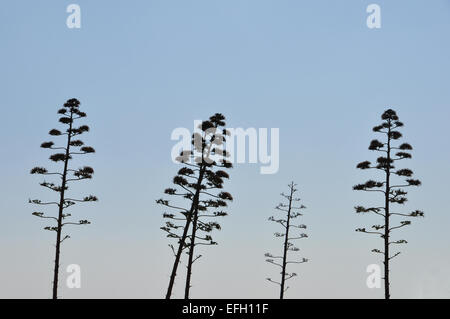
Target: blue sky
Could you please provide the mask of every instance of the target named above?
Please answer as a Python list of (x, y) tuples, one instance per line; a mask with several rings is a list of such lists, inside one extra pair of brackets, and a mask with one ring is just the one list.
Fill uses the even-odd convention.
[[(172, 261), (167, 239), (161, 230), (163, 210), (153, 202), (169, 184), (178, 167), (170, 160), (172, 130), (178, 127), (192, 128), (194, 121), (222, 111), (230, 127), (280, 128), (280, 170), (274, 175), (259, 175), (259, 164), (239, 164), (230, 172), (231, 180), (224, 186), (235, 198), (216, 238), (220, 245), (206, 248), (194, 269), (192, 297), (277, 297), (277, 288), (263, 279), (278, 272), (264, 261), (264, 253), (282, 248), (271, 234), (279, 229), (267, 221), (290, 180), (296, 181), (307, 208), (303, 222), (308, 225), (310, 238), (301, 243), (302, 255), (311, 261), (294, 268), (298, 274), (286, 298), (383, 297), (382, 289), (369, 290), (365, 284), (367, 265), (381, 262), (370, 250), (381, 244), (380, 239), (353, 232), (355, 228), (373, 224), (371, 218), (355, 215), (353, 206), (375, 198), (352, 191), (351, 186), (369, 177), (354, 167), (359, 162), (376, 156), (366, 149), (373, 136), (370, 128), (378, 123), (380, 114), (388, 107), (395, 108), (404, 124), (404, 140), (414, 145), (413, 159), (407, 164), (423, 182), (423, 187), (411, 191), (406, 209), (424, 209), (426, 216), (398, 234), (410, 242), (392, 266), (392, 298), (450, 297), (450, 267), (448, 226), (450, 222), (448, 189), (450, 152), (448, 145), (450, 50), (450, 2), (446, 0), (426, 1), (272, 1), (263, 0), (115, 1), (3, 1), (0, 13), (0, 69), (1, 104), (0, 133), (2, 145), (0, 251), (2, 258), (0, 277), (0, 297), (50, 298), (54, 235), (43, 231), (43, 222), (30, 215), (33, 209), (26, 200), (51, 195), (40, 189), (38, 177), (29, 175), (29, 168), (48, 164), (48, 153), (38, 146), (49, 137), (45, 134), (57, 124), (56, 109), (71, 96), (80, 99), (91, 129), (84, 141), (96, 148), (97, 154), (74, 161), (74, 166), (88, 164), (95, 168), (94, 180), (78, 185), (75, 194), (94, 193), (100, 202), (75, 208), (73, 214), (93, 221), (91, 226), (74, 229), (63, 248), (62, 265), (79, 264), (82, 270), (82, 289), (60, 288), (63, 298), (159, 298), (164, 294)], [(82, 29), (66, 28), (66, 6), (73, 2), (81, 6)], [(374, 2), (381, 6), (382, 29), (366, 28), (366, 6)], [(174, 296), (182, 296), (182, 275)]]

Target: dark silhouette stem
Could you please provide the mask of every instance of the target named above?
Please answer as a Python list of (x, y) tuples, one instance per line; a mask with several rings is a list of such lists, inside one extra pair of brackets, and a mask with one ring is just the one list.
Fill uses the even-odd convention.
[(187, 273), (185, 287), (185, 294), (184, 299), (189, 299), (189, 294), (191, 285), (190, 284), (192, 273), (192, 268), (194, 251), (195, 243), (195, 239), (197, 227), (198, 215), (198, 209), (196, 208), (194, 212), (192, 227), (191, 242), (189, 248), (189, 255), (187, 267)]
[(387, 135), (388, 139), (387, 146), (387, 161), (386, 176), (385, 207), (385, 222), (384, 245), (384, 273), (385, 295), (385, 299), (390, 299), (389, 282), (389, 232), (390, 234), (389, 225), (389, 213), (390, 203), (389, 199), (390, 183), (390, 173), (391, 143), (390, 145), (391, 139), (391, 121), (392, 120), (388, 119), (389, 127)]
[(57, 299), (58, 289), (59, 264), (60, 258), (60, 248), (61, 240), (62, 226), (64, 203), (64, 198), (66, 185), (66, 181), (68, 166), (70, 147), (72, 127), (73, 116), (73, 112), (71, 108), (70, 120), (68, 134), (66, 151), (65, 155), (64, 168), (62, 176), (62, 182), (60, 196), (59, 209), (58, 216), (57, 237), (56, 241), (55, 258), (54, 270), (53, 291), (53, 299)]
[[(194, 210), (192, 234), (191, 241), (189, 249), (189, 255), (187, 267), (187, 271), (185, 287), (185, 299), (189, 299), (189, 294), (191, 285), (190, 284), (192, 275), (193, 255), (194, 257), (195, 241), (197, 228), (198, 216), (198, 198), (197, 203)], [(201, 192), (202, 193), (200, 188), (202, 180), (203, 180), (206, 169), (206, 165), (204, 155), (205, 148), (202, 148), (202, 166), (199, 172), (198, 185), (197, 190), (199, 197)], [(211, 143), (208, 148), (207, 154), (207, 158), (209, 158), (211, 150)], [(212, 138), (210, 142), (212, 143)]]
[[(185, 224), (182, 236), (180, 239), (179, 245), (178, 247), (173, 266), (165, 299), (170, 299), (171, 297), (174, 284), (177, 271), (179, 263), (180, 263), (181, 256), (185, 243), (188, 232), (188, 230), (190, 226), (193, 209), (193, 205), (192, 203), (191, 209), (187, 215)], [(194, 195), (194, 199), (195, 201), (195, 197)]]
[(287, 212), (286, 230), (285, 235), (284, 247), (283, 256), (282, 269), (280, 291), (280, 299), (284, 299), (285, 285), (286, 270), (287, 262), (287, 257), (289, 238), (288, 239), (289, 233), (289, 232), (291, 213), (292, 201), (294, 189), (294, 183), (292, 182), (290, 186), (290, 190), (289, 205)]
[(199, 173), (199, 178), (197, 182), (197, 187), (192, 203), (191, 208), (186, 218), (186, 222), (180, 242), (177, 251), (172, 269), (172, 272), (170, 277), (168, 289), (166, 295), (165, 299), (170, 299), (172, 294), (173, 288), (178, 267), (181, 257), (182, 252), (185, 245), (188, 232), (192, 219), (193, 214), (195, 211), (198, 204), (200, 192), (200, 188), (203, 178), (203, 173), (201, 173), (201, 177)]

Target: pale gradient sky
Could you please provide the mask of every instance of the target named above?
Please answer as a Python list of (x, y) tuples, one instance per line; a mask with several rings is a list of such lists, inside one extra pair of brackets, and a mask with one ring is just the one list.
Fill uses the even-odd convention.
[[(49, 129), (57, 125), (56, 109), (70, 97), (79, 98), (91, 129), (84, 141), (96, 148), (97, 154), (74, 161), (74, 166), (89, 164), (95, 169), (94, 180), (81, 183), (73, 194), (94, 193), (101, 201), (74, 208), (73, 216), (92, 220), (92, 225), (73, 229), (70, 240), (63, 244), (62, 269), (74, 262), (82, 267), (82, 289), (68, 289), (61, 285), (60, 296), (67, 298), (160, 298), (164, 295), (173, 259), (165, 235), (160, 229), (163, 209), (155, 204), (179, 168), (170, 159), (172, 129), (179, 127), (191, 128), (195, 119), (205, 118), (215, 112), (223, 112), (230, 127), (280, 127), (280, 171), (273, 175), (259, 175), (259, 165), (244, 164), (235, 166), (225, 187), (235, 198), (216, 238), (220, 245), (201, 249), (203, 256), (194, 266), (192, 296), (196, 298), (277, 298), (277, 287), (264, 280), (277, 275), (277, 269), (264, 262), (264, 252), (282, 249), (272, 235), (278, 228), (267, 220), (289, 181), (297, 181), (306, 209), (303, 223), (307, 224), (310, 238), (301, 242), (302, 254), (311, 262), (293, 268), (300, 276), (292, 281), (287, 298), (383, 298), (383, 290), (366, 288), (366, 265), (382, 261), (369, 250), (381, 245), (381, 239), (354, 232), (354, 228), (372, 225), (372, 218), (354, 214), (353, 207), (370, 197), (352, 190), (352, 185), (369, 177), (355, 168), (356, 163), (376, 156), (366, 149), (383, 109), (394, 107), (405, 124), (403, 139), (414, 146), (413, 158), (408, 164), (424, 184), (410, 193), (407, 210), (422, 209), (427, 215), (398, 234), (409, 241), (398, 258), (392, 262), (392, 298), (450, 297), (450, 198), (448, 194), (450, 151), (448, 147), (450, 87), (450, 0), (419, 1), (405, 0), (389, 1), (203, 0), (139, 1), (3, 1), (0, 10), (0, 82), (1, 102), (0, 135), (1, 139), (0, 212), (0, 298), (50, 298), (54, 234), (41, 230), (45, 223), (30, 215), (34, 208), (27, 203), (28, 198), (52, 197), (39, 186), (40, 178), (29, 174), (29, 168), (48, 164), (48, 152), (39, 148)], [(82, 29), (72, 31), (65, 26), (67, 4), (78, 3), (82, 11)], [(372, 31), (366, 27), (366, 6), (378, 2), (382, 11), (382, 29)], [(177, 280), (175, 297), (182, 297), (182, 275)]]

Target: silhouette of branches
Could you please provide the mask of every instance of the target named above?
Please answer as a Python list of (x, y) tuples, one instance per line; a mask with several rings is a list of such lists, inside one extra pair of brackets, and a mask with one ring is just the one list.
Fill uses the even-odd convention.
[(233, 200), (231, 194), (222, 190), (224, 181), (230, 177), (225, 170), (232, 167), (231, 163), (225, 159), (229, 156), (223, 147), (228, 133), (225, 128), (225, 118), (222, 114), (216, 113), (207, 120), (202, 122), (198, 128), (200, 132), (195, 132), (192, 136), (192, 149), (182, 151), (176, 160), (184, 165), (173, 179), (174, 187), (165, 189), (165, 194), (178, 199), (177, 203), (161, 198), (156, 202), (169, 210), (162, 215), (168, 220), (161, 229), (167, 233), (167, 237), (176, 239), (178, 244), (177, 250), (173, 245), (169, 245), (174, 253), (175, 259), (165, 299), (170, 299), (182, 252), (186, 251), (188, 257), (185, 290), (185, 298), (188, 299), (191, 285), (192, 266), (201, 255), (195, 257), (195, 246), (203, 246), (218, 245), (211, 236), (212, 230), (221, 230), (221, 225), (213, 219), (228, 215), (224, 210), (227, 206), (227, 202)]
[[(382, 172), (382, 180), (369, 180), (364, 183), (355, 185), (353, 189), (358, 191), (373, 192), (378, 192), (383, 194), (384, 206), (373, 207), (355, 206), (356, 213), (361, 214), (373, 213), (382, 217), (384, 223), (381, 225), (371, 225), (372, 231), (365, 228), (356, 228), (357, 232), (381, 236), (384, 242), (384, 251), (377, 249), (373, 249), (372, 252), (384, 255), (384, 266), (385, 298), (390, 299), (389, 261), (399, 255), (400, 251), (390, 256), (390, 245), (406, 244), (408, 242), (402, 239), (390, 241), (391, 231), (407, 226), (411, 224), (411, 220), (403, 220), (391, 228), (391, 216), (416, 217), (424, 217), (424, 212), (417, 210), (407, 214), (392, 211), (392, 204), (403, 205), (407, 202), (407, 192), (404, 188), (421, 186), (421, 182), (413, 177), (413, 171), (407, 168), (396, 169), (395, 165), (399, 161), (412, 158), (410, 151), (414, 148), (408, 143), (396, 143), (402, 136), (399, 130), (404, 124), (399, 119), (395, 111), (389, 108), (381, 115), (382, 123), (374, 127), (373, 131), (382, 135), (382, 140), (375, 139), (370, 142), (369, 150), (383, 154), (377, 158), (375, 163), (368, 161), (361, 162), (356, 167), (363, 170), (376, 170)], [(403, 182), (394, 182), (394, 179), (403, 179)]]
[(283, 229), (283, 233), (278, 232), (274, 233), (275, 238), (283, 238), (283, 251), (282, 255), (273, 255), (270, 253), (265, 253), (266, 261), (269, 263), (281, 268), (281, 278), (280, 282), (275, 281), (270, 278), (266, 278), (269, 282), (274, 283), (280, 286), (280, 299), (283, 299), (285, 291), (289, 288), (285, 284), (287, 280), (297, 276), (297, 273), (287, 273), (287, 264), (300, 264), (308, 261), (305, 257), (297, 260), (288, 260), (288, 252), (290, 251), (295, 252), (300, 250), (291, 241), (300, 239), (307, 238), (307, 234), (303, 233), (289, 237), (293, 228), (304, 229), (308, 228), (303, 224), (294, 224), (293, 220), (303, 215), (299, 212), (307, 207), (300, 205), (295, 206), (301, 199), (293, 197), (297, 191), (296, 186), (297, 185), (292, 182), (288, 185), (289, 189), (289, 194), (282, 193), (281, 195), (286, 201), (286, 203), (279, 203), (275, 208), (275, 209), (284, 213), (285, 217), (278, 218), (273, 216), (269, 217), (269, 221), (280, 224)]
[[(96, 196), (90, 195), (80, 199), (67, 198), (66, 193), (69, 189), (68, 182), (92, 178), (94, 171), (91, 167), (86, 166), (78, 169), (73, 169), (69, 167), (69, 161), (72, 160), (72, 155), (79, 155), (93, 153), (95, 152), (94, 148), (87, 146), (80, 140), (73, 140), (73, 137), (78, 136), (89, 131), (89, 127), (85, 125), (74, 127), (76, 120), (86, 117), (86, 113), (79, 110), (80, 102), (76, 99), (70, 99), (57, 111), (61, 116), (59, 122), (65, 125), (66, 129), (64, 133), (57, 129), (51, 129), (48, 134), (55, 137), (64, 136), (66, 141), (66, 146), (55, 146), (54, 141), (42, 142), (41, 148), (52, 150), (57, 150), (63, 152), (51, 154), (49, 158), (52, 162), (61, 163), (63, 167), (61, 172), (49, 172), (45, 167), (33, 167), (29, 173), (39, 175), (48, 175), (59, 176), (61, 182), (57, 184), (43, 180), (41, 186), (59, 194), (59, 202), (53, 201), (44, 202), (38, 199), (30, 199), (29, 203), (42, 206), (51, 205), (55, 205), (58, 209), (58, 213), (57, 217), (45, 215), (43, 212), (33, 212), (32, 215), (42, 219), (52, 220), (57, 224), (44, 227), (45, 230), (56, 232), (55, 260), (54, 267), (53, 294), (53, 299), (57, 299), (58, 295), (58, 282), (59, 270), (60, 248), (61, 243), (70, 238), (70, 235), (62, 235), (63, 227), (69, 225), (86, 225), (91, 223), (87, 220), (80, 220), (76, 222), (67, 220), (72, 215), (64, 212), (64, 210), (76, 204), (76, 202), (94, 202), (98, 200)], [(80, 151), (71, 151), (78, 147)], [(72, 174), (73, 178), (68, 177)]]

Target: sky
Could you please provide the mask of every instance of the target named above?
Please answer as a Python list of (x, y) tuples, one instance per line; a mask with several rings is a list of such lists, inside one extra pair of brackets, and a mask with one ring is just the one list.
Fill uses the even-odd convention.
[[(174, 128), (192, 129), (195, 122), (218, 112), (225, 114), (229, 128), (279, 128), (280, 166), (276, 174), (260, 174), (260, 164), (236, 164), (224, 188), (234, 196), (221, 230), (213, 235), (219, 245), (198, 249), (203, 256), (194, 265), (191, 294), (192, 298), (278, 298), (278, 287), (266, 281), (266, 277), (276, 278), (279, 270), (264, 261), (264, 253), (281, 251), (281, 243), (272, 234), (281, 230), (267, 220), (289, 182), (296, 181), (305, 209), (301, 222), (307, 225), (309, 238), (301, 241), (299, 257), (309, 258), (309, 263), (291, 266), (299, 276), (291, 281), (285, 298), (383, 298), (384, 289), (369, 289), (366, 284), (368, 264), (381, 264), (380, 256), (369, 251), (383, 244), (380, 238), (354, 232), (357, 227), (370, 227), (377, 219), (355, 214), (354, 205), (380, 202), (376, 195), (369, 196), (352, 190), (353, 185), (367, 180), (368, 174), (355, 168), (357, 163), (376, 158), (367, 148), (384, 109), (394, 108), (404, 124), (404, 141), (414, 145), (413, 158), (406, 164), (424, 184), (410, 192), (405, 211), (424, 210), (425, 218), (417, 219), (395, 235), (410, 242), (401, 248), (402, 254), (392, 261), (391, 294), (393, 298), (450, 298), (450, 223), (448, 187), (450, 151), (448, 147), (450, 84), (450, 0), (423, 1), (409, 0), (385, 1), (206, 0), (112, 1), (38, 1), (5, 0), (0, 7), (0, 90), (1, 94), (0, 141), (2, 146), (0, 182), (0, 298), (51, 298), (55, 235), (42, 229), (47, 224), (30, 214), (37, 208), (27, 203), (29, 198), (53, 199), (53, 195), (39, 187), (40, 177), (28, 173), (33, 166), (48, 166), (49, 153), (38, 146), (49, 139), (47, 132), (58, 125), (56, 111), (68, 98), (79, 98), (91, 130), (82, 139), (97, 150), (95, 154), (74, 159), (73, 166), (89, 165), (95, 169), (94, 179), (76, 185), (73, 195), (95, 194), (100, 202), (76, 206), (72, 212), (76, 219), (90, 219), (92, 225), (70, 229), (71, 238), (62, 247), (60, 296), (66, 298), (163, 298), (174, 259), (162, 230), (164, 209), (156, 204), (180, 167), (169, 157), (176, 142), (170, 139)], [(70, 289), (65, 285), (67, 265), (78, 264), (81, 268), (81, 288)], [(373, 2), (381, 7), (381, 29), (368, 29), (366, 7)], [(74, 3), (81, 7), (81, 29), (68, 29), (66, 6)], [(183, 296), (184, 274), (180, 273), (173, 292), (176, 299)]]

